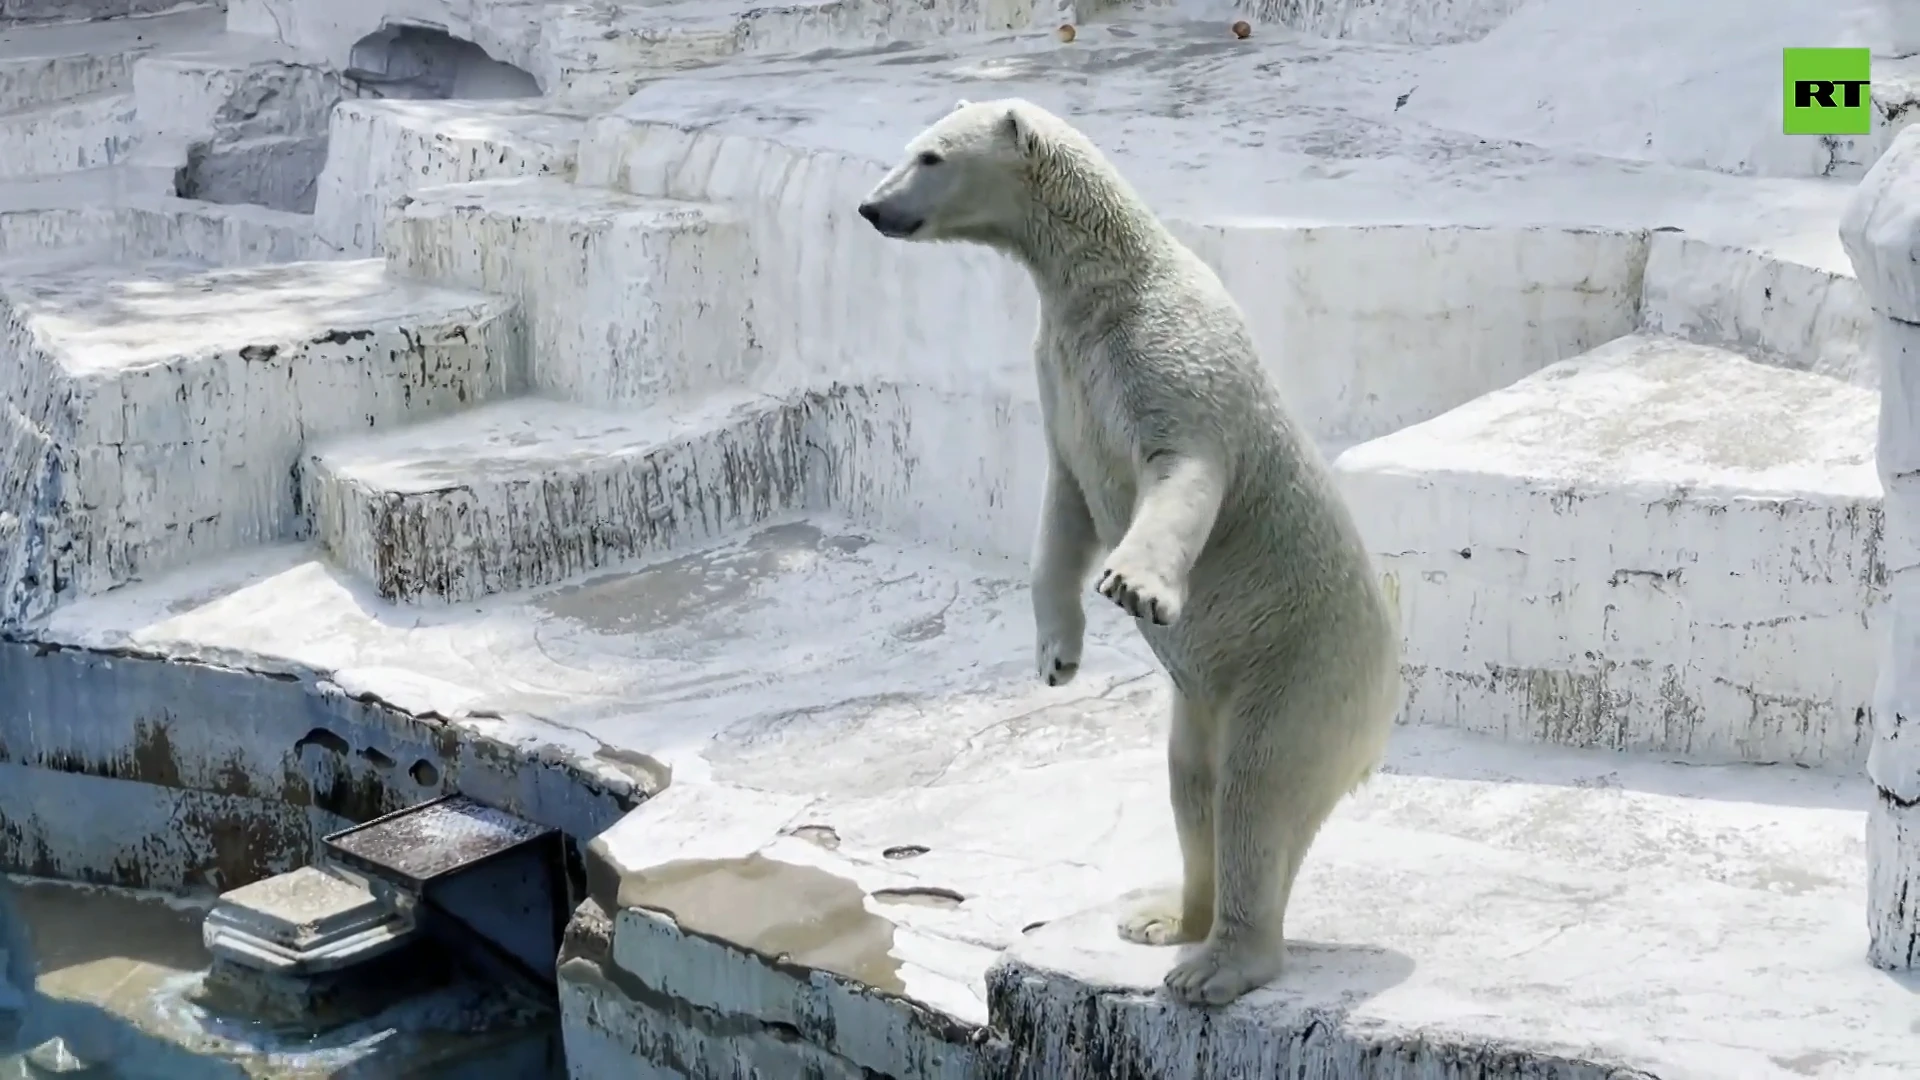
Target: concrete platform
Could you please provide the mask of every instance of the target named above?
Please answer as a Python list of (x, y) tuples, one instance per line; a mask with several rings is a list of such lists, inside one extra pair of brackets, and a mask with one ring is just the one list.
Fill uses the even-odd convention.
[(425, 186), (529, 175), (571, 175), (585, 113), (578, 107), (546, 99), (465, 102), (387, 99), (343, 102), (332, 114), (328, 163), (319, 180), (314, 210), (318, 236), (341, 251), (359, 256), (380, 254), (386, 211), (396, 197)]
[(394, 206), (387, 220), (385, 246), (389, 265), (399, 276), (504, 295), (518, 300), (528, 320), (529, 383), (537, 392), (597, 407), (642, 407), (705, 392), (728, 393), (749, 384), (760, 353), (753, 317), (754, 247), (741, 214), (715, 205), (647, 198), (575, 184), (560, 176), (533, 176), (417, 189)]
[(1408, 718), (1520, 738), (1735, 759), (1854, 766), (1865, 760), (1885, 578), (1874, 454), (1879, 395), (1827, 377), (1768, 366), (1727, 351), (1666, 338), (1633, 336), (1556, 365), (1437, 418), (1346, 451), (1335, 468), (1382, 570), (1399, 580), (1409, 679)]
[(11, 369), (0, 369), (0, 398), (8, 403), (0, 450), (4, 519), (0, 519), (1, 622), (16, 623), (64, 597), (101, 589), (199, 557), (292, 535), (300, 518), (291, 480), (295, 456), (304, 438), (415, 419), (503, 395), (521, 382), (513, 305), (484, 296), (388, 279), (380, 262), (306, 263), (217, 271), (163, 264), (79, 269), (0, 281)]
[[(600, 903), (615, 911), (600, 946), (582, 927), (565, 970), (568, 994), (608, 1001), (607, 983), (625, 986), (623, 1012), (572, 1010), (571, 1059), (590, 1078), (617, 1076), (618, 1050), (656, 1067), (679, 1054), (693, 1076), (725, 1075), (719, 1062), (743, 1059), (769, 1075), (808, 1061), (828, 1076), (1119, 1078), (1126, 1080), (1285, 1075), (1411, 1077), (1457, 1071), (1486, 1076), (1771, 1078), (1903, 1076), (1915, 1068), (1910, 989), (1860, 962), (1861, 789), (1853, 782), (1750, 768), (1698, 769), (1570, 751), (1526, 752), (1443, 731), (1402, 729), (1382, 775), (1340, 810), (1310, 856), (1289, 923), (1291, 967), (1278, 983), (1207, 1019), (1160, 996), (1156, 985), (1179, 951), (1125, 945), (1115, 935), (1116, 893), (1167, 884), (1177, 863), (1159, 750), (1082, 746), (1068, 759), (991, 765), (996, 754), (1059, 737), (1062, 719), (982, 732), (947, 773), (861, 798), (676, 785), (599, 841)], [(1094, 721), (1105, 730), (1132, 730), (1154, 706), (1138, 698)], [(831, 759), (785, 747), (790, 769), (804, 773)], [(709, 1023), (680, 1025), (654, 1009), (691, 1007)]]

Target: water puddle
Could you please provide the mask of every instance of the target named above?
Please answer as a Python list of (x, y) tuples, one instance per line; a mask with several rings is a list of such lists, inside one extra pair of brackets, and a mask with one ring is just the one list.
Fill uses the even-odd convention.
[[(204, 904), (145, 893), (0, 876), (0, 1080), (333, 1080), (414, 1080), (556, 1080), (566, 1075), (552, 1009), (479, 980), (458, 980), (402, 1002), (369, 1019), (316, 1036), (272, 1031), (263, 1025), (212, 1015), (193, 1000), (210, 959), (200, 937)], [(55, 1037), (87, 1070), (61, 1071)], [(10, 1003), (7, 984), (23, 984), (34, 970), (34, 992)]]

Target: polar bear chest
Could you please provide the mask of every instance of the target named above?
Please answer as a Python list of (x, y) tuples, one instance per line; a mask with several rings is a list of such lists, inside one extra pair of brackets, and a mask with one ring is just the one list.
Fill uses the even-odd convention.
[(1039, 383), (1048, 440), (1058, 461), (1073, 478), (1086, 503), (1096, 534), (1105, 547), (1117, 544), (1131, 522), (1138, 489), (1134, 425), (1126, 412), (1125, 397), (1110, 375), (1101, 373), (1102, 364), (1069, 361), (1064, 364), (1044, 356), (1040, 365)]

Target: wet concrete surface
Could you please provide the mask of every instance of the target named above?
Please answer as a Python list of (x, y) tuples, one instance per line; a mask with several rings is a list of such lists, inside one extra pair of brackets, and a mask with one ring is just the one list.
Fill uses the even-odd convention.
[[(550, 1008), (515, 998), (477, 982), (459, 982), (401, 1004), (366, 1022), (311, 1038), (272, 1030), (240, 1020), (209, 1015), (192, 1001), (210, 957), (202, 944), (200, 921), (210, 901), (0, 876), (0, 981), (17, 984), (38, 972), (23, 1007), (9, 1012), (0, 992), (0, 1080), (37, 1080), (53, 1074), (100, 1080), (369, 1080), (402, 1076), (422, 1080), (547, 1080), (565, 1075), (556, 1026)], [(57, 1037), (90, 1070), (51, 1074), (35, 1067), (28, 1050), (41, 1046), (40, 1060), (51, 1061), (44, 1044)]]

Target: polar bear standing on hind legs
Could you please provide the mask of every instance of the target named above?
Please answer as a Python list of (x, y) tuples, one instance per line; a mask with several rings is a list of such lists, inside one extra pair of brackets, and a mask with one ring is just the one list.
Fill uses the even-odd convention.
[(1242, 314), (1214, 273), (1173, 237), (1091, 142), (1064, 121), (1023, 100), (962, 104), (915, 139), (858, 210), (881, 234), (904, 240), (973, 242), (999, 249), (1028, 267), (1042, 302), (1035, 363), (1049, 456), (1032, 576), (1039, 674), (1051, 686), (1071, 681), (1079, 667), (1085, 623), (1081, 592), (1103, 551), (1096, 590), (1131, 614), (1174, 686), (1169, 753), (1171, 799), (1183, 857), (1183, 887), (1122, 919), (1121, 936), (1145, 944), (1201, 944), (1166, 975), (1166, 988), (1182, 1000), (1221, 1005), (1275, 978), (1282, 967), (1284, 913), (1304, 856), (1326, 817), (1380, 760), (1401, 695), (1396, 620), (1322, 456), (1263, 374)]

